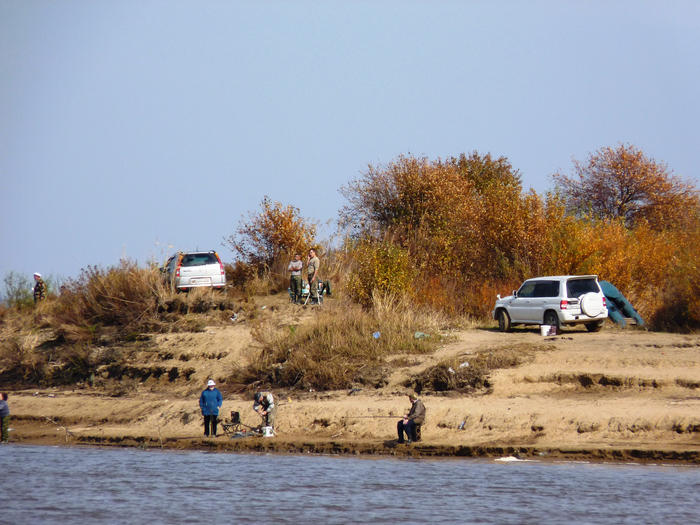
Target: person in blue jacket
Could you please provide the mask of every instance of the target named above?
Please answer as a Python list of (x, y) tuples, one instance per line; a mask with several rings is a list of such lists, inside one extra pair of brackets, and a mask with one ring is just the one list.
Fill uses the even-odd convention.
[(217, 434), (217, 421), (219, 409), (222, 405), (223, 400), (221, 392), (215, 388), (215, 383), (213, 380), (209, 380), (206, 388), (201, 394), (199, 403), (204, 417), (204, 436), (207, 437), (211, 434), (215, 438)]

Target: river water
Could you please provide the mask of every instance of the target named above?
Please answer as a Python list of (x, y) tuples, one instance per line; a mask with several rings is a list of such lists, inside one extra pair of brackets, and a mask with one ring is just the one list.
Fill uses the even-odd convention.
[(442, 523), (477, 524), (683, 524), (700, 523), (700, 468), (695, 466), (596, 464), (561, 462), (361, 458), (302, 455), (274, 455), (7, 445), (0, 447), (0, 525), (45, 524), (275, 524), (374, 524), (387, 523), (420, 524)]

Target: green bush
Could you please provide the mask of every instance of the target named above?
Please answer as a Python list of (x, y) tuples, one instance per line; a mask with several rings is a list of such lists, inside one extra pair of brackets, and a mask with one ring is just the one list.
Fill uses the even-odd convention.
[(366, 307), (373, 306), (373, 294), (392, 295), (399, 297), (410, 292), (417, 273), (410, 263), (408, 251), (395, 244), (385, 241), (362, 240), (352, 250), (353, 265), (347, 280), (345, 288), (346, 292), (352, 300)]
[(24, 307), (33, 305), (33, 282), (26, 276), (11, 271), (3, 278), (4, 284), (3, 302), (8, 307)]

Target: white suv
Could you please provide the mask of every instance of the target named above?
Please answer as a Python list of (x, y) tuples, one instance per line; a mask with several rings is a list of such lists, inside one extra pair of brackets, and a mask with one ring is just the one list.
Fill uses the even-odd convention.
[(214, 251), (207, 252), (179, 252), (168, 259), (163, 270), (169, 282), (179, 291), (185, 291), (195, 287), (208, 287), (224, 289), (227, 283), (224, 266), (218, 254)]
[(556, 326), (557, 331), (564, 325), (584, 324), (590, 332), (596, 332), (602, 329), (608, 314), (606, 299), (601, 289), (596, 275), (562, 276), (540, 277), (527, 280), (512, 295), (502, 298), (498, 295), (492, 315), (498, 322), (500, 331), (506, 332), (515, 324), (531, 324)]

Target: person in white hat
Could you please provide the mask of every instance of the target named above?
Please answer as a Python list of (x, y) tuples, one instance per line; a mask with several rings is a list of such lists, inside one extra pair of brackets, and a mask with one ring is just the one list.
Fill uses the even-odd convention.
[(199, 403), (204, 417), (204, 436), (207, 437), (211, 434), (215, 438), (217, 434), (217, 424), (219, 409), (222, 405), (223, 399), (221, 392), (215, 386), (215, 382), (210, 379), (207, 384), (207, 387), (201, 394)]
[(36, 272), (34, 275), (34, 279), (36, 283), (34, 287), (33, 294), (35, 306), (40, 301), (46, 299), (46, 286), (44, 282), (41, 277), (40, 273)]

